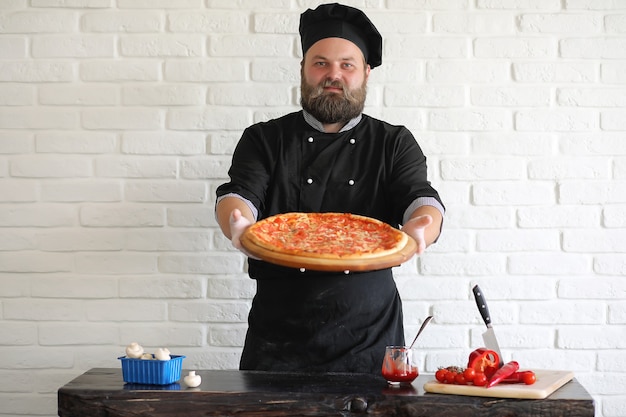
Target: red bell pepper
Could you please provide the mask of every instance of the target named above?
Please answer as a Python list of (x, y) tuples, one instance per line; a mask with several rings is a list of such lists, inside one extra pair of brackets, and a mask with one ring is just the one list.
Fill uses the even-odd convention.
[[(500, 359), (498, 354), (494, 351), (483, 347), (484, 348), (479, 348), (470, 353), (469, 358), (468, 364), (467, 368), (472, 368), (477, 372), (481, 372), (486, 374), (493, 373), (498, 367)], [(488, 371), (493, 370), (492, 373)]]
[(512, 375), (519, 370), (519, 365), (517, 361), (512, 361), (507, 363), (497, 370), (489, 380), (487, 387), (488, 388), (492, 387), (496, 385)]

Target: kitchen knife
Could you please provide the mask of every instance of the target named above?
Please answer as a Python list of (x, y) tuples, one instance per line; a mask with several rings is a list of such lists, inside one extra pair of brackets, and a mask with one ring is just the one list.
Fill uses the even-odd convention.
[(486, 348), (495, 351), (498, 355), (500, 359), (500, 365), (502, 367), (503, 361), (500, 349), (494, 330), (492, 326), (492, 322), (486, 300), (482, 291), (477, 284), (473, 288), (473, 292), (479, 312), (487, 327), (487, 331), (482, 334), (484, 343)]

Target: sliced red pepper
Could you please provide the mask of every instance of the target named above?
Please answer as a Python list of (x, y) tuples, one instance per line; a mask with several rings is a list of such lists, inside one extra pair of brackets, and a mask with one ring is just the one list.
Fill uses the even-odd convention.
[(515, 361), (511, 361), (504, 365), (494, 373), (494, 374), (489, 380), (487, 387), (488, 388), (492, 387), (496, 385), (512, 375), (519, 370), (519, 364)]
[(501, 383), (523, 383), (527, 385), (533, 384), (536, 380), (536, 376), (533, 371), (527, 370), (529, 371), (525, 371), (515, 372), (513, 374), (501, 381)]
[(490, 373), (494, 373), (498, 367), (500, 359), (498, 354), (494, 351), (483, 347), (477, 349), (470, 353), (467, 367), (473, 369), (477, 372), (481, 372), (486, 374)]

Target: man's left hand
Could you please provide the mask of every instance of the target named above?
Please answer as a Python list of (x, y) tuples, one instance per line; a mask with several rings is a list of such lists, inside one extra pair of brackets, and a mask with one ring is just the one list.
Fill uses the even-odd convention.
[(417, 242), (417, 253), (418, 255), (422, 254), (425, 250), (427, 245), (425, 238), (425, 229), (432, 223), (433, 219), (430, 215), (423, 215), (412, 218), (404, 224), (401, 228), (402, 231), (406, 233), (411, 237)]

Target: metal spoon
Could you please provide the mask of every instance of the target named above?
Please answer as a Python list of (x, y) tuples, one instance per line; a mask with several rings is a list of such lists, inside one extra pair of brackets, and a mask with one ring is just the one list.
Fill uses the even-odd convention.
[(433, 316), (428, 316), (423, 322), (418, 332), (410, 346), (409, 349), (412, 349), (413, 346), (419, 336), (422, 332), (426, 326), (433, 318)]

